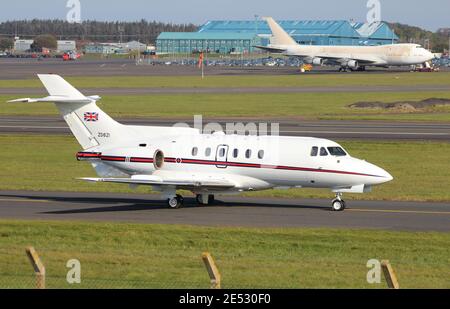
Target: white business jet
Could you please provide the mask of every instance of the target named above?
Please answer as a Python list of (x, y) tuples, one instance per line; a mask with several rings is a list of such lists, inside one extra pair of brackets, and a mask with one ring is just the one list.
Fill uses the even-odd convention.
[(274, 53), (279, 53), (288, 56), (293, 56), (301, 58), (306, 63), (316, 65), (323, 65), (328, 64), (340, 66), (340, 71), (355, 70), (364, 70), (368, 66), (388, 67), (391, 66), (407, 66), (425, 64), (434, 59), (435, 55), (421, 46), (416, 44), (392, 44), (377, 46), (323, 46), (301, 45), (296, 42), (283, 28), (270, 17), (264, 17), (273, 33), (268, 46), (255, 46), (261, 49)]
[(80, 178), (92, 182), (118, 183), (127, 184), (133, 187), (142, 185), (149, 186), (162, 193), (170, 208), (180, 208), (183, 204), (183, 197), (176, 190), (188, 190), (195, 194), (199, 204), (211, 204), (214, 200), (214, 195), (256, 191), (277, 188), (330, 188), (337, 196), (332, 202), (332, 210), (339, 211), (346, 209), (342, 193), (360, 193), (369, 192), (373, 186), (391, 181), (393, 177), (383, 169), (365, 161), (351, 157), (338, 143), (325, 139), (301, 137), (227, 135), (222, 132), (203, 134), (197, 129), (185, 127), (164, 127), (124, 125), (115, 121), (99, 108), (95, 102), (101, 98), (97, 96), (85, 96), (58, 75), (38, 75), (48, 92), (48, 97), (37, 99), (28, 98), (15, 100), (9, 102), (54, 102), (84, 151), (77, 153), (77, 159), (90, 162), (100, 178)]

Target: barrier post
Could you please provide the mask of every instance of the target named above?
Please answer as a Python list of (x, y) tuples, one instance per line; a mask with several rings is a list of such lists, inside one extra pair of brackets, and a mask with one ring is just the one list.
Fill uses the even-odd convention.
[(399, 289), (399, 284), (395, 273), (389, 261), (390, 260), (383, 260), (381, 261), (381, 265), (384, 275), (385, 279), (389, 288), (392, 289)]
[(36, 277), (36, 287), (39, 289), (45, 289), (45, 267), (42, 262), (34, 247), (27, 247), (26, 249), (26, 253), (34, 270)]
[(221, 287), (221, 276), (213, 258), (212, 257), (210, 253), (206, 252), (202, 253), (202, 259), (204, 263), (210, 278), (211, 286), (212, 289), (220, 289)]

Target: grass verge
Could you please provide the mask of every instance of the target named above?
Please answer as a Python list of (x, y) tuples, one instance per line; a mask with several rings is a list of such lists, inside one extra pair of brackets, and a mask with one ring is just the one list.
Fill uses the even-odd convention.
[[(88, 163), (76, 161), (75, 154), (80, 148), (74, 138), (69, 136), (23, 135), (0, 135), (0, 144), (2, 148), (0, 155), (0, 190), (72, 191), (81, 192), (95, 191), (106, 192), (135, 192), (120, 184), (93, 184), (83, 182), (75, 179), (81, 177), (95, 177), (95, 172)], [(395, 177), (394, 181), (375, 188), (372, 193), (359, 195), (346, 195), (346, 199), (395, 200), (428, 201), (450, 201), (450, 178), (448, 174), (448, 155), (450, 151), (450, 143), (423, 142), (383, 141), (342, 141), (343, 145), (352, 156), (367, 160), (386, 169)], [(298, 197), (319, 198), (329, 198), (331, 193), (327, 190), (292, 189), (287, 191), (277, 190), (259, 192), (248, 194), (254, 196)], [(143, 193), (148, 193), (148, 188), (140, 187), (136, 192)]]
[[(207, 88), (212, 87), (217, 88), (225, 88), (234, 87), (238, 88), (247, 87), (319, 87), (330, 86), (334, 87), (345, 86), (406, 86), (429, 85), (447, 85), (450, 81), (450, 72), (440, 72), (431, 74), (406, 73), (390, 74), (332, 74), (296, 75), (282, 76), (276, 75), (232, 76), (208, 76), (204, 79), (188, 76), (123, 76), (67, 77), (67, 80), (75, 86), (82, 88), (140, 88), (144, 87), (167, 88)], [(37, 78), (24, 80), (0, 80), (0, 88), (38, 88), (43, 87)]]
[(67, 271), (66, 264), (69, 259), (78, 259), (81, 263), (82, 284), (74, 287), (89, 288), (129, 288), (138, 287), (171, 288), (208, 287), (208, 277), (200, 258), (201, 252), (208, 251), (213, 254), (222, 274), (224, 288), (386, 288), (386, 283), (371, 285), (366, 282), (367, 269), (366, 264), (369, 259), (389, 259), (395, 270), (402, 288), (449, 288), (450, 233), (416, 233), (361, 230), (215, 228), (183, 226), (62, 222), (0, 221), (0, 287), (32, 287), (32, 269), (24, 252), (24, 247), (32, 244), (38, 250), (46, 267), (48, 288), (70, 288), (65, 279)]
[[(265, 117), (273, 119), (275, 117), (297, 117), (307, 119), (395, 120), (399, 119), (407, 121), (450, 121), (450, 106), (431, 108), (413, 112), (409, 111), (395, 111), (375, 109), (353, 109), (346, 106), (354, 103), (364, 101), (381, 101), (386, 103), (400, 101), (417, 101), (429, 98), (443, 98), (450, 99), (450, 92), (376, 93), (336, 93), (264, 94), (198, 94), (164, 95), (122, 96), (106, 96), (97, 104), (113, 117), (164, 117), (168, 118), (181, 117), (191, 117), (196, 114), (200, 114), (206, 117)], [(33, 104), (13, 103), (0, 103), (0, 115), (56, 115), (57, 111), (53, 104), (43, 103)], [(24, 95), (0, 96), (0, 102), (4, 102)]]

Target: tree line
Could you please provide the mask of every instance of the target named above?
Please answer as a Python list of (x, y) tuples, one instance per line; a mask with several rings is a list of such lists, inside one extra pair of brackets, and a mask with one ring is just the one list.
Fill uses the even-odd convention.
[(449, 49), (449, 38), (448, 34), (444, 33), (434, 32), (425, 30), (418, 27), (406, 25), (398, 23), (390, 23), (389, 25), (400, 38), (400, 42), (405, 43), (416, 43), (422, 45), (426, 48), (430, 47), (434, 52), (443, 52)]
[[(60, 40), (81, 40), (101, 42), (114, 42), (121, 41), (123, 42), (135, 40), (148, 44), (154, 44), (158, 35), (162, 32), (186, 32), (197, 31), (197, 26), (193, 24), (177, 24), (143, 20), (134, 22), (114, 22), (92, 21), (88, 20), (78, 24), (73, 24), (63, 20), (35, 20), (26, 20), (8, 21), (0, 23), (0, 49), (8, 49), (13, 43), (12, 38), (16, 36), (33, 39), (41, 35), (49, 34)], [(390, 23), (389, 25), (400, 38), (400, 42), (421, 44), (428, 48), (428, 44), (431, 49), (436, 52), (442, 52), (449, 49), (449, 34), (427, 31), (420, 28), (397, 23)]]
[(158, 35), (162, 32), (189, 32), (197, 30), (197, 26), (193, 24), (177, 24), (143, 20), (134, 22), (108, 22), (87, 20), (79, 24), (69, 22), (62, 20), (41, 20), (36, 19), (32, 20), (26, 20), (8, 21), (0, 23), (0, 37), (10, 37), (18, 36), (22, 38), (28, 38), (32, 39), (39, 35), (50, 34), (61, 40), (85, 40), (102, 42), (123, 41), (128, 41), (137, 40), (143, 43), (150, 44), (154, 43)]

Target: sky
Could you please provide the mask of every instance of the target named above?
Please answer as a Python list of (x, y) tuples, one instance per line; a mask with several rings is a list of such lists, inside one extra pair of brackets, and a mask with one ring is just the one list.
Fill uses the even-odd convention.
[(379, 1), (381, 6), (381, 19), (390, 22), (399, 22), (424, 28), (433, 31), (443, 27), (450, 27), (450, 0), (444, 0), (314, 0), (310, 1), (298, 0), (201, 0), (78, 0), (41, 0), (37, 1), (23, 0), (2, 0), (0, 15), (0, 21), (23, 19), (43, 18), (48, 19), (65, 19), (70, 9), (66, 7), (68, 2), (81, 2), (81, 20), (132, 21), (143, 19), (177, 23), (192, 23), (200, 25), (208, 20), (217, 19), (235, 19), (253, 20), (255, 15), (264, 16), (271, 16), (277, 19), (312, 20), (343, 20), (366, 21), (366, 17), (369, 10), (367, 6), (368, 1), (375, 2)]

